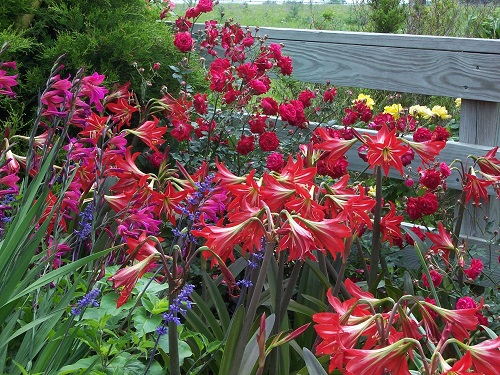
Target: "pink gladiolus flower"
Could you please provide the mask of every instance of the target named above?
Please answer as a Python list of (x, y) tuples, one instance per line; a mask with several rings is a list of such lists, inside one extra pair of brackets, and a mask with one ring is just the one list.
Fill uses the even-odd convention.
[(4, 70), (0, 69), (0, 94), (6, 95), (10, 97), (15, 97), (17, 93), (13, 92), (12, 87), (18, 85), (17, 78), (18, 75), (6, 76), (7, 72)]

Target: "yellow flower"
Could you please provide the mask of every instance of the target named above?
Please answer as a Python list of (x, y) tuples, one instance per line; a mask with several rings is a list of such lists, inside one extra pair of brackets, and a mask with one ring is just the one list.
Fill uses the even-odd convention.
[(457, 98), (456, 97), (455, 102), (457, 108), (461, 108), (461, 104), (462, 100), (461, 98)]
[(449, 115), (447, 110), (445, 107), (437, 105), (432, 108), (432, 111), (434, 114), (442, 119), (450, 119), (451, 117), (451, 115)]
[(367, 195), (374, 198), (376, 197), (376, 187), (374, 186), (370, 186), (367, 192)]
[[(355, 100), (361, 101), (365, 101), (366, 105), (372, 110), (375, 103), (373, 99), (368, 95), (363, 94), (359, 94), (357, 99)], [(354, 99), (353, 102), (355, 101)]]
[(394, 118), (396, 120), (398, 120), (400, 116), (400, 114), (403, 110), (403, 108), (401, 104), (393, 104), (390, 106), (385, 106), (384, 109), (383, 113), (387, 113), (391, 114)]
[(409, 114), (413, 116), (414, 117), (421, 117), (425, 119), (429, 119), (430, 118), (435, 117), (436, 114), (431, 111), (428, 107), (419, 105), (414, 105), (409, 108)]

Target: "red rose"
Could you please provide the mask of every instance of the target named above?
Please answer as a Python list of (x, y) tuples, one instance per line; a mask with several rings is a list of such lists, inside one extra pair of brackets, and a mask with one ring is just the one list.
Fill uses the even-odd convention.
[(159, 152), (156, 152), (151, 155), (148, 156), (148, 160), (154, 168), (158, 168), (165, 159), (165, 157), (163, 153)]
[(239, 90), (234, 90), (230, 89), (225, 93), (223, 97), (226, 104), (230, 104), (234, 102), (238, 97), (241, 93)]
[(359, 117), (357, 113), (351, 109), (349, 108), (345, 108), (345, 112), (346, 114), (342, 120), (342, 123), (345, 125), (352, 125), (357, 121)]
[(291, 75), (293, 71), (292, 60), (290, 57), (286, 56), (282, 56), (277, 62), (277, 66), (281, 69), (281, 74), (286, 75)]
[(187, 32), (180, 32), (176, 34), (175, 33), (174, 41), (174, 45), (178, 48), (180, 52), (186, 53), (191, 51), (193, 47), (194, 43), (190, 33), (190, 32), (185, 31)]
[(278, 109), (279, 107), (277, 101), (270, 97), (266, 97), (261, 100), (261, 104), (262, 112), (266, 115), (273, 116), (277, 114), (278, 113)]
[(187, 9), (185, 14), (186, 18), (197, 18), (200, 14), (200, 12), (199, 8), (195, 7), (192, 7)]
[(479, 259), (473, 259), (472, 258), (470, 267), (468, 269), (464, 269), (464, 273), (466, 274), (469, 279), (475, 280), (481, 273), (483, 268), (483, 264), (481, 260)]
[(208, 94), (203, 94), (197, 93), (194, 96), (194, 98), (193, 105), (198, 114), (204, 115), (203, 114), (208, 114), (207, 95)]
[(424, 170), (420, 170), (419, 172), (420, 174), (420, 178), (419, 182), (424, 186), (431, 190), (433, 190), (437, 188), (441, 182), (441, 173), (438, 171), (434, 169), (428, 169)]
[(417, 121), (410, 115), (406, 115), (408, 116), (402, 116), (397, 120), (397, 124), (396, 126), (399, 131), (404, 132), (411, 132), (415, 131), (417, 125)]
[(299, 101), (301, 101), (304, 107), (309, 107), (311, 104), (311, 99), (315, 98), (316, 96), (317, 95), (313, 92), (309, 90), (305, 90), (301, 92), (298, 97)]
[(349, 164), (346, 158), (342, 157), (342, 158), (337, 159), (333, 162), (331, 162), (327, 163), (328, 171), (328, 175), (334, 179), (339, 178), (346, 174), (347, 174), (347, 168)]
[(266, 116), (253, 115), (248, 121), (249, 125), (250, 125), (250, 129), (252, 133), (260, 134), (264, 133), (267, 126), (266, 122), (267, 118)]
[(242, 135), (240, 140), (238, 141), (237, 148), (237, 152), (242, 155), (246, 155), (253, 151), (255, 146), (254, 145), (254, 140), (255, 140), (253, 136), (248, 136)]
[(475, 301), (470, 297), (460, 297), (456, 303), (456, 308), (457, 310), (464, 309), (472, 309), (477, 307), (477, 305)]
[(435, 213), (438, 209), (438, 201), (436, 195), (432, 193), (428, 192), (423, 196), (418, 198), (418, 204), (423, 215), (430, 215)]
[(279, 145), (280, 141), (277, 136), (275, 132), (265, 132), (259, 136), (259, 145), (263, 152), (264, 151), (275, 151)]
[(418, 198), (410, 197), (407, 202), (406, 207), (406, 212), (412, 220), (417, 220), (421, 218), (422, 216), (422, 212), (420, 207)]
[[(441, 284), (443, 278), (441, 274), (436, 270), (431, 270), (429, 271), (431, 278), (432, 282), (435, 288)], [(424, 273), (422, 277), (422, 282), (425, 287), (429, 287), (430, 286), (427, 278), (427, 275)]]
[(419, 127), (414, 133), (413, 136), (413, 140), (416, 142), (423, 142), (431, 140), (432, 134), (430, 130), (426, 128)]
[(326, 90), (323, 95), (323, 100), (327, 103), (333, 102), (337, 94), (337, 89), (335, 88), (330, 88)]
[[(424, 307), (432, 318), (435, 319), (439, 317), (439, 314), (432, 309), (428, 307), (425, 305)], [(430, 303), (428, 304), (436, 305), (436, 303), (435, 299), (432, 299), (428, 297), (426, 297), (425, 300), (425, 302)]]
[(396, 122), (392, 114), (388, 113), (381, 113), (372, 118), (373, 123), (369, 123), (369, 128), (377, 130), (380, 130), (384, 124), (390, 129), (388, 130), (392, 130), (396, 127)]
[(281, 117), (282, 121), (292, 122), (295, 121), (297, 114), (294, 104), (286, 103), (285, 104), (281, 104), (279, 107), (279, 113)]
[[(425, 236), (423, 232), (421, 231), (420, 227), (415, 227), (417, 226), (411, 228), (412, 233), (413, 232), (417, 235), (420, 240), (425, 241)], [(405, 235), (405, 239), (408, 244), (413, 245), (414, 245), (414, 241), (412, 237), (407, 233)]]
[(401, 156), (401, 160), (404, 167), (405, 166), (410, 165), (412, 161), (414, 158), (414, 152), (410, 147), (407, 152)]
[(253, 79), (249, 84), (249, 85), (255, 92), (258, 95), (266, 93), (269, 89), (269, 87), (265, 85), (262, 81), (258, 79)]
[(191, 28), (192, 24), (188, 19), (183, 17), (179, 17), (175, 22), (176, 28), (181, 32), (185, 32), (189, 30)]
[(213, 4), (211, 0), (199, 0), (199, 2), (196, 7), (199, 12), (202, 13), (208, 13), (212, 11), (213, 9)]
[(266, 167), (270, 170), (278, 172), (280, 172), (283, 167), (284, 163), (284, 157), (283, 155), (279, 153), (273, 152), (267, 158), (266, 163)]
[(364, 145), (362, 145), (356, 150), (358, 151), (358, 155), (363, 161), (368, 162), (368, 155), (367, 157), (368, 146)]
[(450, 134), (445, 128), (438, 126), (437, 126), (431, 136), (431, 140), (436, 141), (447, 141), (450, 136)]
[(442, 177), (445, 178), (449, 177), (451, 174), (451, 170), (449, 166), (444, 162), (441, 162), (439, 166)]

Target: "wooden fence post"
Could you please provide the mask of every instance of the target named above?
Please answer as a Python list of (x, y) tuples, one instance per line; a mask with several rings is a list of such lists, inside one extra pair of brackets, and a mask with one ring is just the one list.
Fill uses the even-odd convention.
[[(493, 147), (500, 145), (500, 103), (483, 101), (462, 99), (460, 122), (459, 140), (462, 142)], [(487, 221), (494, 221), (494, 225), (493, 230), (498, 228), (500, 224), (500, 202), (495, 196), (490, 195), (487, 203), (483, 203), (478, 207), (471, 204), (467, 206), (466, 213), (462, 225), (461, 235), (488, 239), (484, 232)]]

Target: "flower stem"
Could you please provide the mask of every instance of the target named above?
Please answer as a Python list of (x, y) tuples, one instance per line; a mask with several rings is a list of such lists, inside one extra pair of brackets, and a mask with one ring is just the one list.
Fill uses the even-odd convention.
[(377, 279), (378, 269), (378, 265), (380, 258), (381, 245), (380, 240), (380, 223), (381, 219), (382, 199), (382, 170), (380, 166), (376, 166), (376, 204), (374, 214), (372, 245), (371, 257), (370, 259), (369, 284), (369, 289), (371, 290), (375, 288), (374, 284)]
[(266, 244), (264, 257), (255, 287), (247, 311), (244, 322), (234, 353), (230, 369), (228, 375), (238, 375), (240, 366), (242, 359), (244, 350), (247, 342), (251, 327), (254, 321), (256, 311), (259, 303), (263, 285), (266, 277), (268, 267), (272, 256), (274, 252), (275, 241), (271, 241)]

